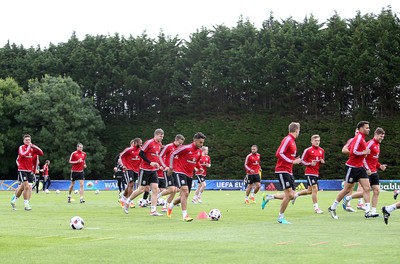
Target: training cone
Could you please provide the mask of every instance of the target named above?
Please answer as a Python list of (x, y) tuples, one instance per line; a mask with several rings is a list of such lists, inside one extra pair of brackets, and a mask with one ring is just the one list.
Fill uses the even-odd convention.
[(197, 219), (207, 219), (208, 218), (208, 214), (207, 213), (203, 211), (204, 212), (200, 212), (197, 217)]

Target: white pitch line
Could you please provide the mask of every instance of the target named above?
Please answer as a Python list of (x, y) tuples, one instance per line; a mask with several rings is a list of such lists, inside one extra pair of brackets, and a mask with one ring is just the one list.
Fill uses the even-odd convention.
[(37, 239), (41, 239), (48, 238), (57, 237), (60, 235), (49, 235), (49, 236), (35, 237)]
[(88, 238), (90, 237), (88, 236), (77, 236), (75, 237), (70, 237), (64, 238), (62, 239), (68, 240), (73, 239)]
[(102, 237), (104, 238), (99, 238), (90, 240), (90, 241), (94, 241), (107, 240), (111, 240), (115, 238), (113, 237)]

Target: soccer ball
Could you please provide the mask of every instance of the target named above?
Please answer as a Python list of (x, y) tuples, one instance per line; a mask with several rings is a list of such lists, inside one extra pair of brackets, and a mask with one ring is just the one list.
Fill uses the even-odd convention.
[(95, 193), (96, 195), (99, 194), (99, 190), (95, 190)]
[(209, 218), (214, 221), (218, 221), (221, 217), (221, 213), (220, 210), (216, 209), (212, 209), (209, 213)]
[(138, 203), (140, 207), (146, 207), (147, 205), (147, 200), (142, 198), (143, 199), (140, 199)]
[(47, 188), (45, 191), (46, 194), (49, 194), (49, 190)]
[(70, 225), (72, 229), (79, 230), (83, 229), (84, 225), (84, 221), (81, 217), (77, 216), (73, 216), (75, 217), (72, 217), (70, 221)]
[(159, 198), (157, 201), (157, 205), (160, 206), (164, 206), (166, 202), (163, 198)]
[(55, 192), (56, 194), (60, 194), (60, 190), (57, 189)]
[(79, 191), (78, 190), (74, 190), (74, 193), (77, 194), (78, 194)]

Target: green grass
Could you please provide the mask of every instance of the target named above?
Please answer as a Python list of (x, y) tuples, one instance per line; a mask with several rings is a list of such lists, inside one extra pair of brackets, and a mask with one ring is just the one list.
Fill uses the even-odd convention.
[[(171, 218), (149, 216), (149, 209), (141, 208), (131, 209), (129, 215), (125, 215), (117, 203), (117, 192), (103, 191), (97, 196), (92, 192), (86, 192), (86, 204), (79, 204), (77, 195), (74, 195), (75, 201), (69, 205), (66, 201), (66, 192), (55, 194), (33, 193), (31, 201), (32, 211), (24, 212), (22, 198), (17, 201), (18, 211), (12, 211), (9, 202), (13, 192), (1, 191), (0, 196), (0, 263), (159, 263), (374, 263), (394, 262), (396, 258), (396, 249), (400, 227), (400, 213), (396, 211), (391, 216), (389, 225), (385, 225), (382, 218), (372, 219), (365, 219), (362, 212), (348, 213), (338, 207), (339, 220), (333, 220), (326, 211), (338, 192), (319, 192), (319, 203), (325, 214), (317, 216), (313, 211), (310, 195), (298, 198), (295, 205), (289, 204), (285, 217), (293, 225), (281, 225), (276, 223), (280, 201), (272, 200), (263, 211), (260, 207), (261, 193), (257, 194), (257, 204), (244, 205), (244, 193), (240, 191), (206, 191), (203, 195), (204, 203), (197, 205), (190, 203), (188, 209), (190, 216), (195, 217), (202, 211), (208, 212), (215, 207), (222, 211), (221, 221), (200, 220), (196, 219), (190, 223), (183, 222), (180, 207), (175, 207)], [(85, 228), (81, 230), (72, 230), (69, 226), (70, 217), (80, 215), (85, 221)], [(392, 192), (381, 192), (379, 207), (394, 203)]]

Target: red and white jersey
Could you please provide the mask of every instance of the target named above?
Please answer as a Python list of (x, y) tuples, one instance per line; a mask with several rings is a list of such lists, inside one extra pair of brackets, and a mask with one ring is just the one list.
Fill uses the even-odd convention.
[(374, 138), (367, 142), (367, 148), (370, 149), (370, 154), (367, 155), (364, 161), (364, 166), (367, 170), (371, 170), (372, 173), (376, 173), (378, 169), (379, 169), (381, 165), (378, 160), (379, 159), (380, 151), (380, 144), (378, 140), (377, 142)]
[(127, 170), (131, 170), (137, 173), (139, 172), (139, 168), (141, 161), (141, 157), (140, 159), (139, 153), (141, 149), (140, 147), (132, 146), (134, 147), (129, 147), (124, 150), (124, 151), (120, 153), (120, 157), (121, 165), (126, 167)]
[[(260, 154), (258, 153), (251, 153), (247, 155), (245, 161), (244, 166), (246, 170), (246, 174), (258, 174), (260, 170)], [(253, 172), (250, 171), (253, 170)]]
[(43, 151), (38, 147), (37, 146), (32, 144), (33, 145), (21, 145), (18, 150), (18, 156), (16, 161), (18, 168), (19, 171), (26, 171), (35, 172), (36, 168), (36, 165), (38, 161), (35, 157), (36, 156), (41, 156), (43, 155)]
[(44, 164), (42, 168), (43, 172), (43, 176), (48, 176), (49, 174), (49, 168), (48, 164)]
[[(324, 154), (324, 149), (318, 146), (312, 146), (306, 149), (305, 149), (302, 155), (301, 159), (301, 163), (306, 166), (305, 171), (305, 175), (315, 176), (319, 177), (319, 173), (320, 163), (321, 159), (325, 159)], [(311, 165), (314, 160), (316, 162), (315, 167)]]
[[(150, 162), (155, 162), (159, 163), (159, 156), (162, 145), (159, 141), (158, 143), (153, 137), (153, 139), (147, 140), (144, 144), (141, 149), (145, 154), (147, 158)], [(140, 169), (146, 170), (149, 171), (155, 171), (158, 169), (155, 167), (153, 167), (148, 163), (142, 159), (140, 165)]]
[(349, 159), (347, 160), (346, 165), (350, 167), (356, 167), (358, 168), (363, 167), (363, 163), (366, 155), (362, 153), (365, 149), (366, 151), (366, 146), (365, 137), (367, 136), (362, 133), (358, 133), (351, 142), (349, 146), (350, 151), (349, 155)]
[(276, 152), (277, 162), (275, 169), (275, 173), (287, 173), (292, 174), (293, 162), (296, 156), (297, 148), (295, 141), (295, 137), (290, 134), (288, 134), (281, 142), (280, 146), (279, 147)]
[[(171, 154), (170, 161), (170, 168), (172, 168), (175, 173), (181, 173), (186, 175), (191, 178), (193, 177), (194, 168), (201, 169), (200, 163), (200, 159), (202, 155), (202, 150), (193, 143), (191, 144), (185, 145), (177, 149)], [(176, 155), (178, 157), (175, 159)]]
[(211, 164), (211, 160), (209, 156), (207, 155), (202, 155), (200, 159), (200, 165), (203, 170), (204, 171), (199, 170), (196, 174), (197, 175), (203, 176), (207, 176), (207, 169), (208, 169), (207, 165)]
[[(78, 150), (77, 150), (73, 152), (72, 151), (69, 161), (72, 165), (71, 171), (74, 172), (80, 172), (84, 171), (84, 167), (86, 158), (86, 153), (82, 151)], [(72, 163), (77, 161), (80, 159), (82, 159), (82, 161), (78, 163)]]
[(160, 154), (159, 160), (161, 165), (165, 168), (170, 166), (170, 159), (171, 155), (178, 147), (173, 142), (166, 145), (165, 145)]

